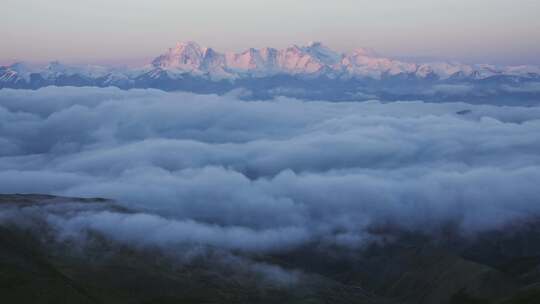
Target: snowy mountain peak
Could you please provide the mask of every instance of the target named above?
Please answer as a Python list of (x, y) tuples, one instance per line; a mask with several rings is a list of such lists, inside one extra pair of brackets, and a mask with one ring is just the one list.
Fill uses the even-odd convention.
[(197, 70), (200, 66), (202, 62), (203, 51), (199, 45), (195, 42), (191, 41), (185, 42), (178, 42), (174, 48), (170, 48), (167, 53), (164, 54), (155, 59), (151, 64), (156, 67), (169, 69), (172, 68), (179, 69), (187, 71), (192, 71)]
[(307, 47), (324, 47), (322, 42), (318, 41), (310, 41), (309, 43), (308, 41)]
[(59, 62), (61, 61), (55, 60), (50, 62), (49, 62), (46, 67), (48, 69), (59, 69), (63, 67), (63, 65)]
[(318, 60), (327, 65), (333, 65), (337, 64), (342, 60), (343, 55), (339, 53), (334, 51), (320, 42), (310, 42), (303, 50)]
[(269, 77), (277, 75), (285, 75), (310, 78), (325, 77), (333, 79), (373, 79), (378, 80), (401, 75), (401, 79), (454, 80), (471, 80), (484, 79), (495, 76), (525, 77), (531, 79), (540, 79), (540, 68), (536, 66), (525, 66), (507, 67), (481, 64), (469, 65), (456, 62), (440, 62), (418, 63), (398, 60), (378, 55), (372, 49), (360, 48), (348, 53), (337, 52), (320, 42), (315, 41), (302, 46), (296, 45), (281, 49), (267, 47), (262, 49), (250, 48), (240, 52), (221, 53), (212, 48), (204, 47), (193, 41), (180, 42), (153, 60), (150, 65), (137, 69), (121, 69), (88, 65), (84, 66), (65, 65), (55, 60), (45, 67), (28, 68), (24, 63), (18, 63), (10, 66), (0, 67), (1, 82), (20, 83), (42, 78), (53, 83), (56, 79), (66, 77), (71, 80), (78, 79), (93, 80), (98, 78), (113, 81), (123, 81), (126, 86), (139, 76), (143, 75), (152, 79), (167, 78), (178, 80), (188, 77), (196, 77), (213, 80)]
[(381, 56), (369, 48), (358, 48), (348, 54), (335, 51), (318, 41), (311, 42), (304, 46), (293, 45), (284, 49), (265, 48), (261, 49), (250, 48), (240, 52), (221, 53), (211, 48), (203, 48), (193, 41), (178, 42), (174, 47), (152, 61), (152, 66), (159, 69), (166, 70), (168, 74), (190, 73), (194, 75), (207, 75), (213, 79), (234, 78), (249, 76), (258, 77), (264, 77), (278, 74), (339, 77), (347, 78), (364, 77), (376, 79), (402, 74), (413, 75), (419, 78), (432, 78), (447, 79), (453, 77), (460, 77), (483, 78), (506, 73), (510, 75), (522, 75), (526, 76), (540, 72), (538, 68), (529, 66), (508, 68), (496, 67), (484, 65), (468, 65), (452, 62), (436, 62), (419, 64), (412, 62), (407, 62)]
[(367, 57), (378, 57), (377, 53), (373, 50), (368, 48), (356, 48), (350, 53), (353, 55)]
[(32, 70), (26, 63), (22, 62), (16, 62), (9, 66), (11, 69), (17, 72), (22, 73), (27, 72)]
[(191, 41), (186, 41), (182, 42), (177, 42), (175, 46), (174, 50), (179, 51), (183, 51), (184, 49), (199, 50), (201, 49), (201, 47), (197, 42)]

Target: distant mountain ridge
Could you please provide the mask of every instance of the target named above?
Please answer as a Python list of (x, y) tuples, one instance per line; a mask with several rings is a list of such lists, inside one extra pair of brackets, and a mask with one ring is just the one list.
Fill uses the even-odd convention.
[[(304, 46), (295, 45), (282, 49), (268, 48), (251, 48), (241, 52), (220, 52), (189, 41), (178, 43), (146, 65), (136, 68), (118, 68), (103, 66), (84, 66), (66, 65), (57, 61), (40, 68), (33, 68), (23, 63), (0, 67), (0, 88), (35, 89), (46, 86), (77, 86), (118, 87), (122, 89), (139, 88), (155, 88), (170, 91), (180, 90), (202, 93), (222, 93), (238, 88), (244, 88), (254, 92), (255, 97), (271, 97), (277, 94), (310, 99), (325, 98), (344, 100), (361, 96), (383, 98), (390, 93), (389, 98), (414, 99), (430, 99), (425, 87), (436, 84), (471, 84), (483, 87), (484, 91), (480, 96), (507, 94), (500, 91), (501, 86), (519, 86), (523, 83), (540, 81), (540, 67), (531, 65), (517, 66), (499, 66), (483, 64), (464, 64), (456, 62), (446, 62), (416, 63), (379, 56), (375, 52), (365, 49), (357, 49), (348, 53), (337, 52), (319, 42), (312, 42)], [(537, 101), (538, 90), (534, 90), (532, 98)]]
[(256, 49), (252, 48), (240, 53), (220, 53), (211, 48), (201, 47), (195, 42), (183, 42), (170, 49), (164, 54), (156, 58), (152, 63), (153, 67), (173, 72), (190, 73), (197, 75), (207, 75), (214, 78), (236, 78), (249, 76), (254, 77), (272, 76), (278, 74), (313, 76), (323, 76), (349, 78), (359, 77), (364, 78), (380, 79), (386, 76), (394, 76), (402, 74), (414, 75), (419, 78), (434, 77), (441, 79), (447, 79), (451, 77), (467, 77), (475, 79), (481, 79), (499, 75), (505, 75), (529, 77), (540, 74), (540, 68), (535, 66), (499, 67), (492, 65), (469, 65), (453, 62), (414, 63), (401, 61), (379, 56), (373, 52), (365, 49), (357, 49), (349, 53), (339, 53), (318, 42), (312, 42), (305, 46), (299, 46), (295, 45), (281, 50), (270, 48)]

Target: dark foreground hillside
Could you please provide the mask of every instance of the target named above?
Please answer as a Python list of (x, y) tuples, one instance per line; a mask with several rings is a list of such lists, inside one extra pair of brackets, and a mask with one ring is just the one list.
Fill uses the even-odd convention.
[[(216, 248), (199, 248), (199, 253), (188, 258), (181, 252), (194, 249), (180, 248), (165, 253), (161, 248), (125, 246), (96, 233), (90, 238), (79, 241), (61, 237), (38, 216), (36, 210), (46, 209), (52, 212), (70, 212), (74, 209), (110, 210), (116, 212), (130, 212), (105, 199), (88, 199), (64, 198), (42, 195), (0, 195), (0, 303), (451, 303), (540, 303), (540, 222), (517, 223), (503, 232), (492, 232), (468, 238), (458, 236), (450, 230), (435, 237), (412, 232), (392, 231), (391, 227), (383, 227), (378, 233), (388, 236), (388, 241), (371, 243), (360, 249), (329, 248), (316, 243), (272, 254), (249, 255), (239, 252), (223, 252)], [(274, 273), (273, 277), (260, 275), (261, 264), (271, 270), (264, 273)], [(271, 267), (293, 275), (293, 280)]]

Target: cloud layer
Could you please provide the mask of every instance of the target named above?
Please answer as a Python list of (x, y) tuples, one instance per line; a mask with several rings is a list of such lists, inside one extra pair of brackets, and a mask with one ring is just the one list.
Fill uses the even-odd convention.
[(313, 241), (321, 241), (357, 247), (371, 239), (369, 228), (379, 225), (391, 225), (404, 229), (431, 231), (451, 223), (465, 233), (497, 229), (516, 220), (540, 215), (540, 107), (505, 107), (451, 103), (396, 102), (392, 103), (369, 102), (359, 103), (306, 102), (284, 98), (261, 102), (241, 100), (233, 95), (220, 96), (141, 90), (124, 91), (112, 89), (50, 87), (34, 91), (0, 90), (0, 192), (48, 193), (73, 196), (99, 196), (115, 199), (135, 212), (126, 214), (107, 210), (81, 210), (76, 212), (48, 213), (47, 220), (65, 238), (90, 230), (101, 233), (121, 242), (142, 245), (202, 244), (226, 249), (253, 252), (280, 250)]

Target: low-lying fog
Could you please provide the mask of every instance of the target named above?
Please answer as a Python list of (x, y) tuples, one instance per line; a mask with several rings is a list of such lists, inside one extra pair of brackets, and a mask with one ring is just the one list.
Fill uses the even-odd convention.
[[(167, 246), (195, 244), (249, 252), (273, 252), (315, 241), (355, 248), (373, 239), (368, 228), (388, 224), (397, 228), (430, 231), (452, 224), (465, 234), (501, 228), (510, 223), (540, 214), (540, 107), (507, 107), (453, 103), (393, 102), (308, 102), (285, 98), (268, 101), (243, 101), (233, 94), (222, 96), (142, 90), (123, 91), (115, 89), (49, 87), (35, 91), (0, 89), (0, 193), (45, 193), (69, 196), (112, 198), (135, 212), (123, 213), (106, 210), (79, 209), (62, 212), (44, 212), (43, 217), (63, 237), (77, 237), (89, 230), (101, 233), (117, 241), (140, 246)], [(5, 213), (0, 222), (9, 220)]]

